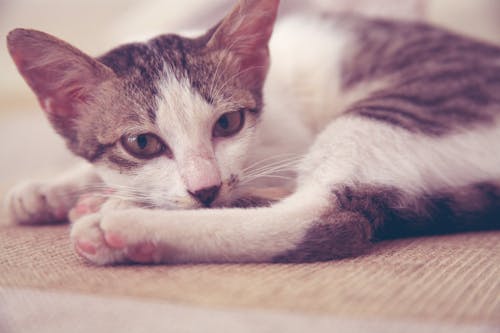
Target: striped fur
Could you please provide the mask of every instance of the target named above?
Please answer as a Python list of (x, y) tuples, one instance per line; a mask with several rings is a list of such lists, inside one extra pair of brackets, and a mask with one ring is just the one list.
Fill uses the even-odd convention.
[(498, 47), (461, 37), (455, 34), (420, 23), (391, 22), (382, 20), (361, 21), (355, 19), (346, 21), (353, 25), (357, 40), (356, 45), (345, 62), (342, 71), (343, 88), (347, 90), (360, 83), (384, 77), (390, 82), (387, 86), (351, 106), (347, 111), (428, 135), (441, 135), (472, 126), (491, 124), (498, 115), (500, 100), (498, 92), (500, 88), (500, 57)]

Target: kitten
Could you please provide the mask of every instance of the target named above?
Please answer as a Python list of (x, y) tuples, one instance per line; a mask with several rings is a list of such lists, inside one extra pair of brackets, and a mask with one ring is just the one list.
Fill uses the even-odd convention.
[[(53, 127), (64, 137), (70, 150), (92, 164), (52, 182), (30, 183), (13, 190), (9, 200), (10, 213), (20, 223), (37, 223), (66, 218), (79, 193), (88, 189), (110, 189), (109, 198), (95, 214), (75, 214), (70, 237), (78, 253), (95, 264), (131, 262), (170, 263), (199, 262), (298, 262), (336, 259), (363, 253), (373, 241), (386, 238), (437, 233), (500, 228), (500, 48), (472, 40), (424, 24), (371, 19), (342, 15), (285, 19), (272, 32), (280, 0), (241, 0), (219, 24), (197, 39), (164, 34), (145, 43), (126, 44), (94, 59), (64, 42), (41, 32), (17, 29), (8, 35), (8, 47), (17, 67), (37, 96)], [(262, 184), (294, 189), (291, 195), (266, 207), (229, 208), (255, 194), (244, 189), (258, 181)], [(288, 169), (298, 161), (295, 173), (272, 173)]]

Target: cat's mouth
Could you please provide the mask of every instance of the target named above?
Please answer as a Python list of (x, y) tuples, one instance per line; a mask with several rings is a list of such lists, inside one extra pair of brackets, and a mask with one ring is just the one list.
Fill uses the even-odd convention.
[(157, 188), (142, 188), (120, 185), (112, 185), (105, 183), (83, 195), (92, 196), (103, 198), (103, 202), (110, 202), (110, 206), (114, 206), (114, 203), (123, 202), (119, 206), (138, 207), (147, 209), (170, 210), (189, 210), (202, 209), (225, 208), (237, 206), (244, 206), (242, 196), (247, 197), (251, 196), (245, 190), (244, 194), (239, 187), (239, 177), (235, 174), (231, 174), (227, 179), (222, 182), (220, 186), (210, 188), (204, 193), (191, 193), (186, 189), (183, 194), (167, 193), (163, 189)]
[(135, 199), (133, 203), (138, 206), (142, 208), (152, 209), (171, 210), (186, 210), (205, 209), (224, 208), (231, 207), (231, 203), (235, 200), (228, 200), (226, 195), (219, 196), (213, 201), (209, 203), (204, 203), (194, 199), (191, 195), (187, 195), (182, 197), (178, 197), (173, 200), (167, 200), (160, 202), (152, 202), (148, 200), (144, 200), (139, 198)]

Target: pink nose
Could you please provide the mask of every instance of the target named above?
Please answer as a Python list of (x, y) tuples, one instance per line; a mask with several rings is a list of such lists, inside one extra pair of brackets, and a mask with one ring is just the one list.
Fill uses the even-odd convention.
[(211, 204), (216, 198), (219, 192), (221, 185), (216, 185), (218, 186), (214, 186), (202, 189), (194, 192), (194, 193), (189, 191), (188, 193), (198, 201), (204, 205), (205, 207), (209, 207)]

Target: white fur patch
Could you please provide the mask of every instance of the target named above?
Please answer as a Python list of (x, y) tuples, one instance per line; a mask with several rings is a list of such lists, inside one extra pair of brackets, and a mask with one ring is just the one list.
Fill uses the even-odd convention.
[(358, 117), (345, 117), (333, 122), (320, 136), (302, 165), (302, 182), (314, 181), (331, 185), (358, 182), (392, 186), (414, 193), (430, 192), (446, 188), (464, 186), (479, 182), (500, 179), (500, 146), (492, 143), (500, 141), (500, 126), (495, 126), (473, 129), (444, 137), (436, 138), (410, 133), (403, 129), (390, 126), (384, 123)]

